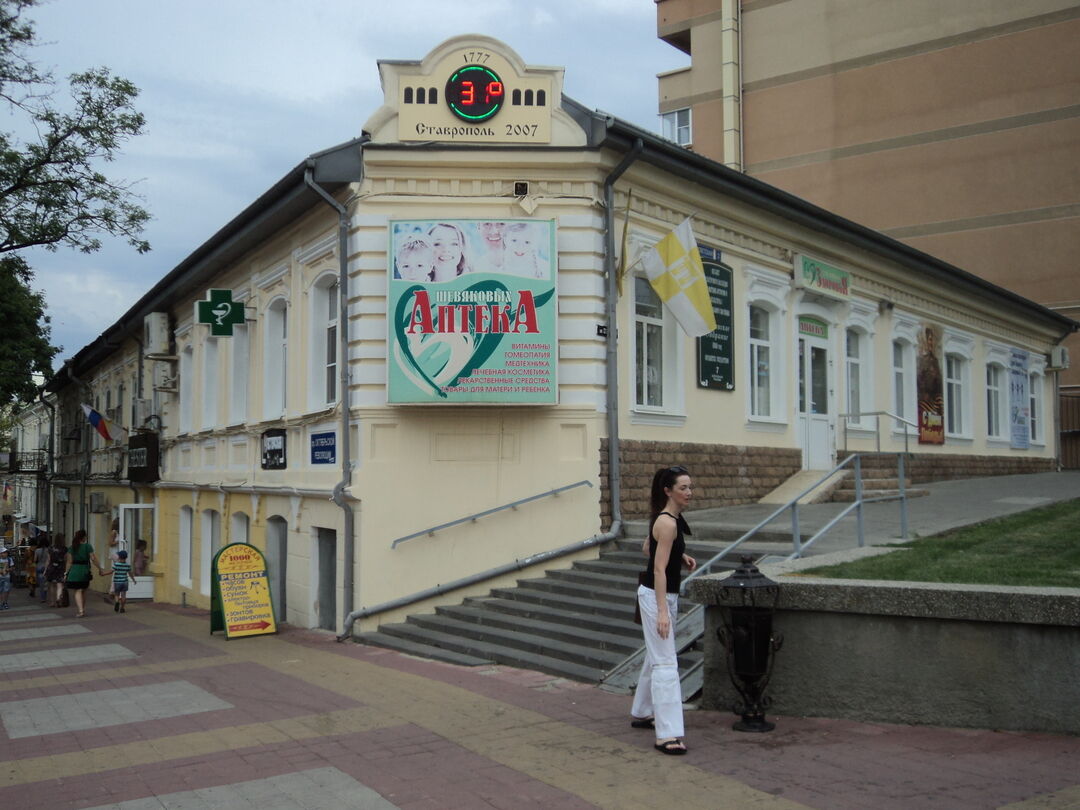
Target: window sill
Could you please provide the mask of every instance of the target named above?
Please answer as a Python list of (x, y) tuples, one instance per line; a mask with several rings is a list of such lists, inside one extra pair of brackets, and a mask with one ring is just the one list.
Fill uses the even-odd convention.
[(631, 408), (631, 424), (637, 424), (667, 427), (683, 427), (686, 422), (686, 415), (678, 413)]
[(946, 433), (945, 436), (946, 440), (960, 443), (969, 444), (973, 443), (974, 437), (969, 434), (952, 434)]
[(788, 424), (786, 420), (761, 417), (752, 417), (746, 421), (746, 429), (749, 431), (775, 433), (782, 433), (786, 432), (788, 428)]

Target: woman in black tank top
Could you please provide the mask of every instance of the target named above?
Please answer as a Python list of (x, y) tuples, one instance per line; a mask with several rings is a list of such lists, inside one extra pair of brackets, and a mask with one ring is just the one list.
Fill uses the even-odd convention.
[(692, 498), (692, 480), (684, 466), (661, 468), (654, 475), (651, 494), (651, 517), (648, 544), (649, 564), (642, 576), (638, 591), (638, 604), (641, 615), (646, 652), (631, 711), (633, 727), (655, 729), (656, 739), (655, 748), (665, 754), (682, 755), (688, 750), (682, 740), (683, 730), (681, 689), (674, 638), (674, 629), (682, 566), (693, 572), (697, 562), (685, 552), (685, 535), (691, 532), (682, 514)]

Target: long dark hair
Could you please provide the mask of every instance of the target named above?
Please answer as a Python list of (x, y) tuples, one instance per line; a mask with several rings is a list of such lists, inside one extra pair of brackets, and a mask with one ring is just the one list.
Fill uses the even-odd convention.
[(56, 533), (53, 538), (52, 547), (60, 551), (66, 551), (66, 537), (64, 533)]
[(669, 497), (665, 489), (673, 488), (678, 478), (684, 475), (689, 475), (689, 471), (685, 467), (677, 465), (658, 469), (653, 478), (650, 497), (650, 526), (664, 509)]
[(71, 551), (74, 553), (82, 543), (87, 542), (87, 532), (83, 528), (75, 532), (72, 539)]

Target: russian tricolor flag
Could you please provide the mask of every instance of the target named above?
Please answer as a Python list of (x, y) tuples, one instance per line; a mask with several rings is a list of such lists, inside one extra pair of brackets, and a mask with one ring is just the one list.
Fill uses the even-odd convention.
[[(101, 414), (87, 404), (82, 404), (81, 406), (89, 421), (95, 429), (107, 442), (119, 437), (119, 434), (123, 429), (111, 423)], [(113, 429), (111, 432), (110, 427)]]

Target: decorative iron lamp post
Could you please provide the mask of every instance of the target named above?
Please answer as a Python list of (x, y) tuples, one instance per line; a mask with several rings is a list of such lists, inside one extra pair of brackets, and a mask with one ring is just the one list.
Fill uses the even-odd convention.
[(724, 612), (723, 626), (717, 629), (718, 640), (725, 646), (729, 676), (742, 701), (732, 708), (742, 718), (733, 725), (734, 730), (750, 732), (766, 732), (775, 729), (775, 724), (765, 720), (765, 710), (772, 701), (763, 694), (770, 679), (776, 651), (782, 646), (782, 636), (773, 633), (773, 620), (779, 595), (779, 585), (760, 572), (750, 556), (742, 555), (740, 566), (721, 582), (722, 601), (729, 606)]

